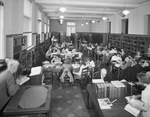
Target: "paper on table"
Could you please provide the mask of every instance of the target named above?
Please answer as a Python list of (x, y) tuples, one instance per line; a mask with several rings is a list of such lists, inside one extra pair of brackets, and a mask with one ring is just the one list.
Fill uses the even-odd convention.
[(104, 80), (102, 79), (92, 79), (92, 82), (95, 83), (104, 83)]
[(32, 67), (31, 69), (31, 72), (29, 76), (32, 76), (40, 74), (42, 71), (42, 67), (40, 66), (36, 67)]
[(98, 103), (99, 103), (101, 109), (111, 109), (112, 104), (109, 100), (108, 98), (101, 98), (103, 99), (98, 99)]

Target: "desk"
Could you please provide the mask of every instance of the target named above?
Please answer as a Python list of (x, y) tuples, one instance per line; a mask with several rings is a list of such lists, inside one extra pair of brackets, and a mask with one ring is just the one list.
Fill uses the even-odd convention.
[(93, 103), (95, 107), (97, 113), (99, 117), (135, 117), (131, 115), (131, 114), (124, 110), (125, 105), (127, 104), (125, 98), (121, 98), (119, 99), (114, 103), (113, 104), (112, 108), (110, 109), (101, 110), (99, 105), (98, 102), (97, 97), (95, 84), (91, 84), (93, 85), (88, 85), (87, 88), (87, 108), (89, 108), (89, 99), (90, 101), (90, 98)]
[(3, 112), (5, 117), (10, 116), (14, 116), (29, 115), (33, 115), (44, 114), (48, 117), (51, 117), (51, 99), (52, 98), (51, 93), (52, 89), (52, 85), (44, 85), (46, 86), (39, 85), (35, 85), (33, 86), (22, 86), (19, 90), (11, 99)]

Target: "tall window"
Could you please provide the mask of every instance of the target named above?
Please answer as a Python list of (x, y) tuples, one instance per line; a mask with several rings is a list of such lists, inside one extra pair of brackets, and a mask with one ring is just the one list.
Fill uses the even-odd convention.
[(50, 26), (50, 20), (48, 18), (47, 30), (48, 34), (50, 30), (50, 28), (49, 30)]
[(48, 32), (47, 31), (47, 25), (45, 21), (44, 23), (44, 33)]
[(40, 43), (42, 40), (42, 36), (41, 38), (42, 33), (41, 35), (42, 31), (42, 13), (39, 9), (38, 11), (38, 34), (40, 34)]
[(0, 57), (1, 59), (4, 58), (4, 54), (5, 50), (4, 52), (5, 49), (4, 44), (5, 46), (4, 42), (5, 44), (4, 39), (4, 6), (3, 2), (0, 1)]
[(76, 29), (75, 26), (76, 26), (75, 22), (67, 22), (67, 36), (71, 36), (71, 33), (75, 33), (76, 32), (75, 29)]
[(23, 18), (23, 34), (27, 36), (27, 47), (32, 46), (32, 2), (29, 0), (24, 0), (23, 15), (24, 15)]

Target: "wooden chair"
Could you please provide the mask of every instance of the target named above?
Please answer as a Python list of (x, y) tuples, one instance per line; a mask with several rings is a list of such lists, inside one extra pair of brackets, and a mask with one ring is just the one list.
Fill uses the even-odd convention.
[(82, 68), (82, 72), (81, 76), (74, 75), (75, 84), (76, 83), (80, 83), (81, 89), (85, 83), (85, 85), (87, 85), (87, 81), (88, 73), (88, 68), (84, 68), (83, 70)]
[(99, 71), (99, 69), (102, 63), (100, 60), (99, 60), (95, 61), (94, 73), (95, 72)]
[[(64, 82), (63, 81), (62, 83), (60, 79), (60, 85), (62, 88), (64, 83), (70, 83), (69, 84), (71, 88), (73, 84), (74, 83), (70, 82), (70, 77), (66, 74), (64, 77)], [(72, 70), (70, 70), (70, 71), (72, 75)], [(61, 72), (62, 75), (63, 71), (63, 69)]]
[(48, 84), (53, 84), (53, 77), (54, 77), (52, 72), (48, 70), (44, 70), (43, 73), (45, 78), (44, 79), (43, 83)]

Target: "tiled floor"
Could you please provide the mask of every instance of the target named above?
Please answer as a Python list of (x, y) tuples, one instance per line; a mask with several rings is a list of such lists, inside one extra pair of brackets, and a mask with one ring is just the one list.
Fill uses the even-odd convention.
[(74, 85), (71, 89), (70, 86), (68, 84), (64, 84), (66, 85), (62, 88), (56, 86), (58, 84), (54, 84), (55, 86), (53, 86), (52, 97), (52, 117), (96, 117), (96, 113), (95, 115), (94, 111), (89, 111), (86, 107), (83, 97), (82, 93), (83, 95), (84, 93), (84, 96), (86, 92), (84, 89), (83, 92), (84, 92), (83, 94), (81, 90), (79, 85), (75, 86)]
[[(86, 107), (86, 103), (85, 105), (86, 99), (86, 89), (85, 87), (82, 91), (79, 84), (76, 84), (76, 86), (70, 87), (71, 86), (67, 83), (63, 84), (63, 89), (59, 84), (59, 80), (55, 78), (54, 79), (53, 83), (52, 98), (52, 117), (96, 117), (96, 115), (94, 109), (93, 109), (89, 111)], [(45, 82), (45, 84), (49, 84), (52, 82)]]

